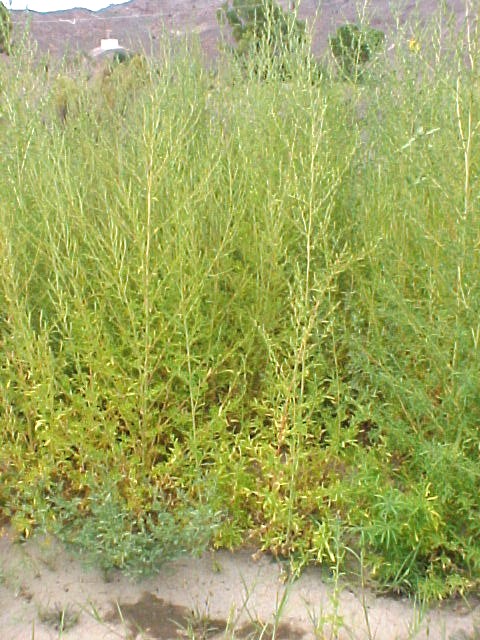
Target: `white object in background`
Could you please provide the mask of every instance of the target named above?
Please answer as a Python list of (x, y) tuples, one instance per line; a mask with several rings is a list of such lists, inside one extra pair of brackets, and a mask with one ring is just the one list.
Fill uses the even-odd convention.
[(110, 38), (110, 30), (107, 30), (106, 37), (100, 40), (100, 46), (95, 48), (90, 51), (90, 55), (95, 58), (100, 58), (108, 56), (112, 53), (119, 56), (122, 60), (127, 58), (129, 54), (128, 50), (124, 47), (120, 45), (118, 39)]
[(101, 39), (101, 45), (100, 47), (103, 51), (116, 50), (120, 48), (118, 39), (107, 38), (105, 39)]

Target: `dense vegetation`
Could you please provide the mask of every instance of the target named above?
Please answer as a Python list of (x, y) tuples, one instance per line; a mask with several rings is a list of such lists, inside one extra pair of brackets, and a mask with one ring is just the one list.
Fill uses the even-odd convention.
[(306, 40), (306, 23), (297, 18), (294, 12), (285, 10), (273, 0), (233, 0), (232, 4), (226, 1), (217, 12), (217, 18), (220, 24), (228, 24), (232, 31), (232, 35), (236, 45), (235, 51), (239, 55), (247, 55), (253, 52), (257, 54), (262, 52), (262, 49), (268, 49), (271, 55), (280, 55), (286, 50), (290, 51)]
[(0, 53), (10, 53), (11, 25), (11, 21), (9, 12), (3, 3), (0, 2)]
[(24, 536), (43, 526), (98, 557), (102, 565), (145, 570), (182, 550), (199, 550), (206, 544), (234, 547), (247, 541), (290, 559), (297, 568), (313, 561), (356, 571), (355, 557), (379, 587), (414, 592), (428, 598), (466, 591), (478, 584), (480, 565), (479, 465), (480, 365), (479, 76), (475, 38), (449, 45), (449, 32), (431, 29), (409, 47), (410, 33), (398, 32), (396, 46), (380, 56), (357, 84), (338, 78), (336, 64), (319, 73), (303, 63), (286, 83), (276, 75), (276, 59), (268, 59), (268, 82), (226, 58), (213, 75), (188, 51), (148, 61), (137, 58), (89, 81), (80, 71), (47, 72), (28, 52), (18, 52), (0, 70), (0, 194), (0, 507)]

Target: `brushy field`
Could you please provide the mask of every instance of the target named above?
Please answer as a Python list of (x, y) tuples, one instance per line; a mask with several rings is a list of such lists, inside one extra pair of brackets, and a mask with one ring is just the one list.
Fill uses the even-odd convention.
[(167, 42), (159, 60), (137, 58), (90, 79), (79, 69), (47, 70), (26, 50), (0, 63), (0, 220), (0, 509), (25, 536), (47, 527), (103, 565), (142, 573), (183, 551), (196, 552), (208, 545), (234, 547), (246, 542), (291, 560), (294, 570), (312, 562), (363, 574), (379, 588), (414, 593), (426, 599), (467, 592), (480, 584), (480, 189), (480, 82), (475, 33), (447, 31), (434, 21), (429, 28), (399, 31), (358, 84), (342, 80), (327, 61), (320, 72), (291, 53), (292, 77), (285, 82), (274, 63), (262, 79), (220, 58), (217, 74), (209, 71), (192, 49), (172, 51)]

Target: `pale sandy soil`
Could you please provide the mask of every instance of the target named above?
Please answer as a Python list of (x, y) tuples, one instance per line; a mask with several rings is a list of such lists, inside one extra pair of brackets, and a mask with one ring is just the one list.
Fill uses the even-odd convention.
[[(144, 639), (167, 640), (175, 638), (234, 638), (300, 640), (312, 639), (399, 640), (414, 638), (429, 640), (460, 640), (480, 638), (480, 601), (456, 601), (423, 613), (406, 600), (373, 596), (371, 592), (344, 585), (339, 590), (337, 606), (334, 585), (324, 582), (319, 569), (310, 569), (292, 584), (285, 584), (281, 566), (268, 556), (253, 557), (251, 552), (211, 552), (198, 559), (186, 558), (167, 565), (154, 577), (136, 583), (116, 572), (107, 582), (101, 572), (86, 568), (52, 538), (37, 538), (21, 544), (13, 542), (8, 530), (4, 530), (0, 540), (0, 640), (50, 640), (60, 638), (67, 640), (133, 640)], [(278, 627), (262, 631), (262, 625), (275, 622), (275, 614), (281, 606), (282, 598), (286, 600)], [(72, 628), (61, 632), (61, 612), (66, 625)], [(318, 620), (337, 622), (335, 630)], [(187, 633), (189, 623), (196, 629), (193, 635)]]

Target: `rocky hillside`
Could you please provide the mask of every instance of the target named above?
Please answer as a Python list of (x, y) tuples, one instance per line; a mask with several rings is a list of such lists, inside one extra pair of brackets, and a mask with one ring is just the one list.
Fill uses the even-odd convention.
[[(149, 51), (154, 48), (163, 29), (180, 37), (192, 32), (199, 35), (202, 46), (209, 57), (214, 56), (221, 33), (216, 21), (216, 12), (223, 0), (133, 0), (122, 5), (115, 5), (97, 12), (80, 9), (43, 13), (13, 11), (17, 41), (28, 24), (30, 36), (37, 42), (40, 51), (60, 55), (70, 51), (88, 51), (98, 45), (101, 38), (109, 34), (125, 46), (135, 50), (142, 49)], [(321, 51), (331, 33), (337, 25), (356, 18), (358, 3), (352, 0), (301, 0), (300, 5), (300, 16), (313, 21), (315, 34), (314, 47), (317, 52)], [(437, 0), (422, 0), (421, 4), (413, 0), (398, 1), (372, 0), (368, 11), (369, 21), (374, 27), (387, 28), (396, 24), (397, 18), (402, 23), (409, 15), (421, 19), (432, 15), (440, 4)], [(464, 10), (464, 0), (447, 0), (447, 5), (455, 14), (457, 21), (462, 21)], [(285, 6), (289, 3), (285, 0), (281, 3)]]

